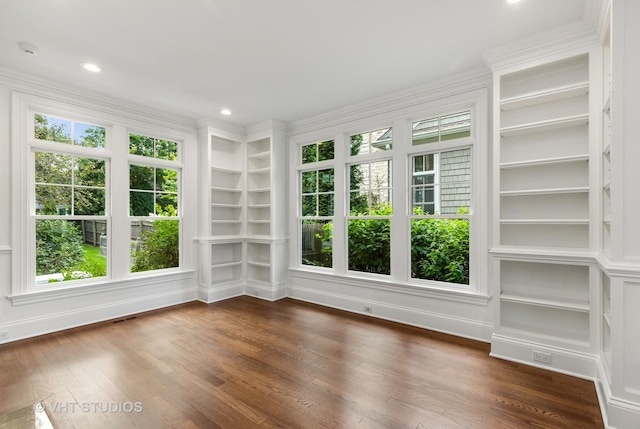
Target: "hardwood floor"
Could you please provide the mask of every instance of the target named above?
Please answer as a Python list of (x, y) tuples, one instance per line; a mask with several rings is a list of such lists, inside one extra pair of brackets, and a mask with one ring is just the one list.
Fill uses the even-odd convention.
[(147, 313), (126, 320), (97, 324), (0, 346), (0, 415), (41, 401), (56, 428), (365, 428), (603, 428), (593, 382), (488, 357), (489, 345), (481, 343), (287, 299), (276, 302), (241, 297), (209, 305), (193, 303)]

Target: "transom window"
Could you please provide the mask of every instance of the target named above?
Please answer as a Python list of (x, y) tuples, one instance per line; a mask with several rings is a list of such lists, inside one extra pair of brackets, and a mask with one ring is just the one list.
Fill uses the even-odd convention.
[(34, 114), (34, 135), (36, 139), (46, 141), (99, 149), (105, 149), (105, 128), (98, 126), (76, 121), (40, 114)]
[(383, 151), (387, 151), (392, 149), (392, 128), (385, 128), (377, 130), (353, 135), (350, 136), (350, 152), (351, 156), (366, 154)]
[(130, 134), (129, 139), (129, 150), (131, 154), (136, 155), (153, 158), (174, 161), (178, 160), (178, 146), (177, 142), (136, 134)]
[(462, 112), (431, 118), (414, 122), (412, 128), (412, 146), (467, 137), (471, 136), (471, 112), (468, 110)]

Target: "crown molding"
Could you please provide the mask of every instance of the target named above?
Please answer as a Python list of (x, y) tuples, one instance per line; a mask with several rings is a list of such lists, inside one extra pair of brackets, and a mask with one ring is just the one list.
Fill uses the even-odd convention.
[(245, 134), (245, 127), (235, 124), (214, 119), (201, 119), (197, 121), (198, 129), (206, 129), (210, 133), (217, 136), (233, 140), (242, 141)]
[[(589, 47), (598, 44), (600, 36), (596, 27), (596, 21), (602, 21), (601, 10), (594, 5), (588, 8), (588, 16), (580, 20), (535, 36), (523, 39), (483, 52), (482, 56), (486, 65), (495, 72), (510, 67), (516, 67), (536, 61), (545, 62), (549, 61), (551, 57), (557, 57), (581, 49), (585, 50)], [(594, 2), (598, 3), (602, 0), (591, 0), (590, 5)]]
[(601, 45), (610, 27), (610, 18), (611, 4), (612, 0), (589, 0), (585, 8), (584, 18), (585, 22), (589, 23), (595, 30), (598, 41)]
[(116, 116), (150, 124), (166, 126), (185, 132), (192, 133), (197, 129), (197, 122), (193, 119), (189, 118), (111, 97), (60, 84), (56, 82), (39, 78), (7, 68), (0, 67), (0, 85), (25, 94), (48, 98), (60, 102), (67, 103)]
[(490, 71), (483, 67), (478, 69), (448, 77), (393, 93), (351, 105), (326, 113), (299, 120), (288, 124), (288, 132), (290, 136), (316, 131), (329, 127), (333, 127), (366, 118), (421, 104), (490, 86), (492, 81)]

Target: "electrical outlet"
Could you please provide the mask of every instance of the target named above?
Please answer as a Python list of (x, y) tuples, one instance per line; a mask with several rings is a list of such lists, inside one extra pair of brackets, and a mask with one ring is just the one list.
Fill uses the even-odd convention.
[(0, 340), (1, 340), (9, 338), (9, 331), (0, 331)]
[(532, 359), (533, 361), (542, 363), (547, 364), (551, 364), (552, 354), (533, 350), (532, 355)]
[(363, 308), (364, 311), (368, 313), (372, 313), (373, 311), (372, 307), (370, 306), (366, 306), (366, 304)]

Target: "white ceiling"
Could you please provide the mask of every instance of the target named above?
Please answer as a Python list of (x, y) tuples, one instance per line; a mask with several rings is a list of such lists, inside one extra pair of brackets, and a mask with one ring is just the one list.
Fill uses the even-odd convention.
[[(290, 122), (460, 73), (484, 67), (481, 52), (524, 38), (528, 38), (581, 20), (593, 0), (523, 0), (515, 5), (502, 0), (0, 0), (0, 67), (76, 88), (122, 99), (193, 119), (210, 118), (245, 125), (272, 119)], [(39, 47), (39, 55), (30, 57), (19, 50), (18, 42), (26, 42)], [(102, 67), (102, 73), (92, 74), (79, 67), (85, 61), (94, 61)], [(219, 113), (226, 106), (233, 114), (225, 118)]]

